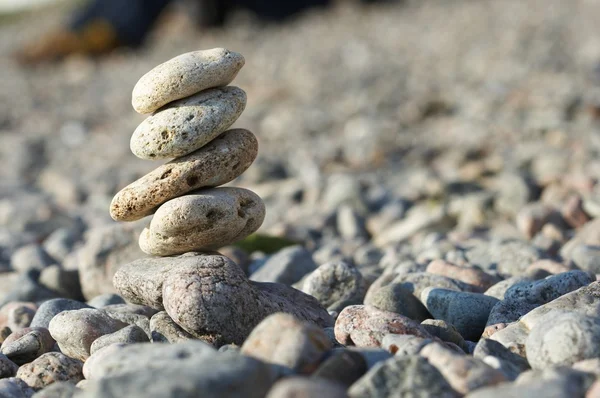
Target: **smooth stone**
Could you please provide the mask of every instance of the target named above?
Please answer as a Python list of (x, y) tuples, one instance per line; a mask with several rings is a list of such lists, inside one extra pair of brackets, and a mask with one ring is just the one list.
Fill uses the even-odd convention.
[(213, 87), (225, 86), (231, 82), (245, 63), (244, 57), (238, 53), (221, 48), (189, 52), (175, 57), (157, 66), (140, 78), (132, 91), (132, 105), (137, 112), (142, 114), (154, 112), (164, 105), (176, 100), (188, 97), (194, 94)]
[(31, 387), (36, 390), (41, 389), (55, 382), (62, 381), (68, 381), (74, 384), (83, 379), (82, 369), (83, 363), (76, 359), (71, 358), (59, 352), (50, 352), (44, 354), (32, 362), (21, 366), (17, 373), (17, 377), (25, 381)]
[(279, 312), (289, 313), (300, 319), (325, 327), (333, 326), (333, 320), (314, 298), (292, 288), (281, 284), (250, 282), (241, 269), (227, 257), (216, 254), (189, 253), (178, 257), (141, 259), (121, 267), (115, 276), (115, 286), (124, 298), (132, 302), (165, 310), (175, 323), (197, 338), (202, 338), (219, 345), (230, 343), (241, 344), (257, 324), (269, 315)]
[(8, 357), (3, 354), (0, 354), (0, 379), (2, 379), (11, 377), (15, 376), (19, 366), (8, 358)]
[(40, 274), (38, 282), (43, 286), (57, 293), (60, 297), (78, 300), (84, 300), (82, 292), (78, 270), (67, 270), (58, 265), (54, 264), (43, 269)]
[(98, 350), (109, 345), (117, 343), (126, 344), (130, 344), (148, 342), (149, 340), (146, 332), (138, 326), (134, 325), (130, 325), (113, 333), (101, 336), (92, 343), (90, 347), (90, 354), (93, 355)]
[(423, 338), (432, 338), (432, 336), (417, 323), (409, 318), (399, 314), (383, 311), (371, 306), (356, 305), (346, 307), (339, 315), (335, 324), (335, 335), (337, 340), (344, 345), (355, 345), (361, 347), (380, 347), (383, 338), (388, 334), (408, 334)]
[(594, 245), (578, 245), (572, 250), (571, 255), (571, 261), (576, 267), (594, 274), (600, 274), (600, 246)]
[(24, 274), (30, 271), (42, 271), (45, 267), (49, 266), (55, 262), (45, 251), (42, 246), (35, 244), (31, 244), (18, 248), (12, 255), (10, 260), (12, 269), (18, 272)]
[(362, 275), (356, 267), (344, 261), (335, 261), (326, 263), (320, 266), (305, 277), (302, 282), (302, 291), (314, 297), (326, 308), (331, 311), (340, 311), (345, 307), (349, 305), (359, 304), (363, 301), (367, 287), (367, 282), (363, 279)]
[(533, 327), (526, 341), (526, 348), (527, 358), (533, 369), (541, 369), (554, 366), (569, 366), (581, 360), (600, 357), (600, 318), (592, 317), (573, 312), (559, 314), (549, 313)]
[(94, 308), (102, 309), (103, 307), (115, 304), (125, 304), (125, 300), (120, 296), (114, 293), (106, 293), (97, 296), (87, 301), (88, 305)]
[(522, 373), (530, 369), (530, 365), (526, 359), (519, 355), (515, 354), (498, 342), (490, 339), (482, 338), (477, 344), (473, 353), (473, 356), (482, 360), (489, 365), (503, 372), (507, 379), (513, 381)]
[(348, 396), (344, 388), (340, 384), (321, 379), (308, 378), (298, 377), (288, 377), (277, 382), (271, 389), (265, 398), (288, 398), (292, 397), (305, 398), (319, 398), (323, 397), (334, 398), (347, 398)]
[(48, 328), (52, 337), (56, 340), (61, 351), (72, 358), (79, 359), (85, 361), (90, 355), (90, 348), (93, 342), (101, 336), (112, 333), (127, 326), (127, 324), (111, 317), (103, 310), (83, 308), (78, 310), (66, 311), (61, 312), (52, 319)]
[(166, 256), (194, 251), (217, 249), (242, 239), (254, 232), (261, 226), (265, 216), (265, 207), (260, 197), (248, 190), (240, 188), (212, 188), (173, 199), (165, 203), (158, 208), (148, 228), (144, 229), (139, 239), (140, 247), (145, 253), (158, 256)]
[(30, 362), (42, 355), (53, 350), (56, 342), (52, 337), (48, 329), (39, 327), (37, 328), (28, 328), (15, 332), (8, 336), (6, 340), (2, 343), (1, 352), (5, 355), (12, 361), (19, 365)]
[(244, 110), (246, 103), (246, 93), (238, 87), (224, 87), (204, 91), (187, 98), (174, 102), (145, 119), (135, 130), (130, 141), (130, 148), (134, 155), (142, 159), (153, 160), (158, 159), (177, 158), (191, 153), (203, 147), (215, 139), (229, 128), (238, 118)]
[[(129, 345), (116, 343), (99, 349), (92, 354), (90, 356), (84, 363), (82, 371), (85, 378), (89, 380), (97, 378), (107, 372), (103, 364), (106, 360), (110, 362), (115, 355), (121, 350)], [(135, 362), (133, 366), (139, 366), (139, 363)], [(115, 365), (122, 366), (122, 364), (112, 364)], [(127, 360), (122, 358), (120, 359)]]
[(452, 290), (433, 288), (426, 288), (421, 295), (421, 300), (425, 305), (431, 314), (437, 319), (441, 319), (453, 325), (465, 339), (478, 341), (485, 327), (489, 315), (492, 308), (498, 301), (496, 298), (477, 293), (461, 292), (457, 292)]
[(148, 365), (154, 365), (157, 361), (152, 364), (146, 363), (136, 371), (130, 370), (126, 373), (94, 380), (88, 384), (78, 398), (102, 398), (114, 396), (137, 398), (182, 398), (213, 397), (234, 398), (238, 397), (261, 398), (265, 396), (278, 376), (272, 366), (263, 363), (255, 359), (232, 353), (214, 353), (209, 356), (196, 357), (187, 359), (177, 358), (167, 361), (161, 361), (162, 368), (149, 368)]
[(324, 360), (310, 377), (329, 380), (340, 384), (347, 388), (355, 382), (369, 370), (365, 357), (361, 353), (343, 348), (333, 350), (329, 356)]
[(81, 309), (86, 308), (91, 308), (90, 306), (82, 302), (74, 300), (61, 298), (57, 298), (43, 302), (38, 309), (29, 327), (42, 327), (48, 329), (50, 322), (54, 316), (64, 311)]
[(140, 327), (147, 335), (149, 339), (151, 335), (150, 328), (150, 318), (159, 311), (150, 307), (132, 304), (117, 304), (115, 305), (107, 306), (102, 309), (104, 311), (112, 318), (130, 325), (134, 325)]
[(257, 282), (283, 283), (289, 286), (301, 280), (303, 276), (317, 269), (317, 265), (314, 261), (311, 253), (300, 245), (296, 245), (281, 249), (273, 255), (255, 272), (251, 274), (250, 280)]
[(241, 348), (241, 353), (261, 360), (265, 362), (283, 366), (292, 369), (294, 373), (309, 374), (315, 370), (326, 352), (331, 349), (332, 345), (324, 331), (319, 327), (313, 324), (301, 321), (289, 314), (277, 313), (267, 317), (253, 329)]
[(179, 326), (172, 319), (165, 311), (161, 311), (151, 317), (150, 321), (151, 341), (154, 342), (163, 342), (174, 343), (194, 339), (194, 337)]
[(32, 398), (71, 398), (76, 394), (77, 389), (74, 383), (68, 382), (55, 382), (34, 394)]
[(153, 213), (157, 207), (169, 200), (183, 195), (199, 188), (219, 186), (229, 182), (243, 173), (252, 163), (256, 157), (258, 150), (258, 143), (255, 136), (250, 132), (241, 128), (227, 131), (205, 146), (185, 156), (178, 158), (159, 167), (124, 188), (115, 195), (111, 203), (110, 209), (111, 217), (117, 221), (135, 221)]
[(361, 354), (365, 360), (368, 369), (370, 369), (378, 363), (385, 360), (389, 359), (392, 355), (390, 352), (382, 348), (370, 347), (361, 347), (351, 346), (347, 348), (352, 351), (357, 352)]
[(522, 276), (514, 276), (501, 281), (493, 285), (484, 292), (484, 294), (493, 297), (497, 298), (499, 300), (504, 300), (506, 291), (512, 287), (522, 284), (525, 285), (532, 281), (532, 279), (528, 277)]
[(481, 293), (493, 285), (498, 282), (498, 278), (474, 267), (467, 267), (456, 265), (444, 260), (439, 259), (431, 262), (426, 268), (426, 272), (452, 278), (476, 287)]
[(0, 379), (0, 396), (4, 398), (30, 398), (34, 395), (35, 391), (21, 379), (14, 377), (9, 378)]
[(13, 331), (20, 330), (29, 327), (34, 317), (38, 307), (35, 303), (29, 302), (22, 302), (14, 301), (6, 304), (0, 308), (0, 327), (8, 327)]
[(454, 343), (464, 351), (467, 352), (467, 344), (462, 336), (459, 332), (453, 325), (446, 322), (440, 319), (428, 319), (421, 322), (421, 326), (431, 334), (436, 337), (437, 337), (443, 341), (448, 342)]
[(412, 335), (394, 334), (388, 334), (381, 340), (381, 347), (388, 351), (392, 354), (398, 356), (404, 356), (417, 355), (427, 345), (433, 343), (434, 340), (430, 338), (423, 338)]
[(438, 343), (433, 343), (426, 346), (421, 350), (420, 355), (427, 359), (445, 378), (456, 391), (462, 394), (467, 394), (470, 392), (483, 387), (494, 385), (507, 381), (503, 373), (498, 370), (494, 369), (481, 360), (470, 356), (459, 354), (445, 347)]
[(412, 396), (423, 398), (456, 398), (460, 396), (449, 384), (438, 370), (425, 359), (419, 356), (407, 356), (403, 357), (394, 357), (378, 364), (360, 379), (353, 384), (348, 391), (350, 398), (386, 398)]
[(406, 289), (400, 283), (392, 283), (377, 290), (366, 299), (363, 304), (372, 306), (381, 310), (400, 314), (405, 316), (418, 322), (422, 322), (426, 319), (432, 318), (432, 316), (426, 308), (413, 293)]
[(478, 266), (485, 271), (496, 271), (503, 274), (514, 276), (523, 274), (532, 263), (540, 259), (542, 254), (539, 250), (531, 245), (526, 241), (510, 239), (508, 240), (478, 241), (466, 251), (467, 261), (472, 265)]

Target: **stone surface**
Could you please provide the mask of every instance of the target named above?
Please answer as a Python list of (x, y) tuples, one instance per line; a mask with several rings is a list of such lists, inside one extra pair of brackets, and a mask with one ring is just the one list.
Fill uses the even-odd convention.
[(315, 270), (317, 266), (312, 257), (311, 253), (300, 245), (294, 245), (280, 250), (272, 256), (255, 272), (251, 274), (250, 279), (257, 282), (268, 282), (281, 283), (289, 285), (299, 281), (305, 275)]
[(302, 398), (318, 398), (322, 397), (335, 398), (347, 398), (348, 396), (344, 388), (336, 383), (321, 379), (314, 379), (298, 377), (290, 377), (277, 382), (271, 389), (265, 398), (287, 398), (291, 397)]
[(19, 366), (3, 354), (0, 354), (0, 379), (2, 379), (7, 378), (15, 376), (16, 373), (19, 367)]
[(46, 267), (54, 263), (54, 261), (41, 246), (34, 244), (30, 245), (24, 246), (15, 251), (11, 257), (11, 267), (16, 271), (23, 274), (32, 271), (41, 271)]
[(125, 344), (130, 344), (148, 342), (149, 340), (146, 332), (138, 326), (134, 325), (129, 325), (115, 332), (101, 336), (95, 340), (93, 342), (90, 347), (90, 353), (91, 355), (98, 350), (109, 345), (118, 343)]
[(296, 373), (310, 374), (317, 368), (325, 353), (333, 347), (324, 331), (319, 327), (313, 324), (303, 322), (288, 314), (277, 313), (269, 316), (256, 326), (245, 341), (241, 348), (241, 353), (261, 360), (265, 362), (284, 366), (291, 369)]
[(79, 301), (68, 299), (58, 298), (56, 299), (48, 300), (41, 304), (36, 313), (30, 325), (32, 327), (42, 327), (47, 329), (53, 317), (61, 312), (69, 310), (76, 310), (84, 308), (92, 308), (88, 305)]
[(421, 322), (421, 326), (432, 335), (446, 342), (450, 342), (456, 345), (466, 352), (467, 350), (467, 345), (464, 339), (455, 327), (451, 324), (439, 319), (428, 319)]
[(71, 357), (77, 359), (84, 361), (90, 356), (90, 348), (93, 342), (101, 336), (112, 333), (127, 326), (127, 324), (112, 318), (103, 310), (83, 308), (78, 310), (66, 311), (61, 312), (52, 319), (48, 328), (52, 336), (57, 342), (62, 352)]
[(44, 354), (32, 362), (24, 365), (20, 367), (17, 373), (17, 377), (23, 380), (31, 387), (36, 390), (41, 389), (55, 382), (62, 381), (68, 381), (74, 384), (83, 379), (82, 368), (82, 362), (57, 352), (50, 352)]
[(238, 266), (225, 256), (190, 253), (177, 257), (144, 259), (122, 266), (115, 276), (115, 285), (123, 297), (132, 302), (160, 309), (165, 309), (169, 316), (188, 333), (211, 342), (220, 344), (231, 343), (241, 344), (256, 325), (268, 315), (278, 312), (289, 313), (302, 320), (314, 323), (322, 327), (333, 326), (333, 320), (314, 298), (287, 286), (278, 284), (250, 282)]
[(430, 338), (423, 338), (408, 334), (386, 334), (381, 342), (381, 346), (392, 354), (398, 356), (404, 356), (417, 355), (426, 345), (431, 344), (434, 340)]
[(432, 288), (426, 288), (421, 295), (421, 300), (425, 305), (431, 314), (437, 319), (441, 319), (455, 326), (458, 331), (465, 339), (477, 341), (480, 337), (485, 327), (489, 315), (492, 308), (498, 301), (496, 298), (477, 293), (459, 292), (444, 289)]
[(200, 188), (207, 187), (215, 187), (229, 182), (243, 173), (252, 163), (256, 157), (258, 149), (258, 143), (255, 136), (251, 132), (241, 129), (227, 131), (205, 146), (189, 154), (162, 165), (121, 190), (116, 194), (111, 203), (110, 212), (113, 219), (119, 221), (134, 221), (149, 215), (153, 213), (157, 207), (169, 200)]
[(35, 303), (29, 302), (22, 302), (14, 301), (6, 304), (0, 308), (0, 327), (8, 327), (13, 331), (20, 330), (29, 326), (30, 325), (38, 307)]
[(381, 397), (381, 398), (406, 396), (440, 398), (460, 397), (458, 393), (454, 391), (438, 370), (425, 359), (418, 356), (407, 356), (405, 357), (395, 357), (377, 365), (351, 386), (348, 392), (350, 397), (363, 398)]
[(249, 235), (258, 229), (262, 223), (265, 216), (265, 207), (260, 197), (248, 190), (240, 188), (213, 188), (173, 199), (165, 203), (158, 208), (148, 228), (144, 229), (139, 239), (140, 248), (145, 252), (152, 255), (163, 256), (186, 253), (192, 251), (216, 249), (242, 239)]
[(342, 385), (347, 388), (366, 373), (368, 369), (366, 360), (361, 353), (343, 348), (339, 348), (332, 351), (330, 355), (324, 360), (311, 376), (311, 377), (324, 379), (332, 381)]
[(9, 378), (0, 379), (0, 396), (8, 398), (30, 398), (34, 395), (35, 391), (21, 379), (14, 377)]
[(76, 394), (77, 389), (74, 383), (68, 382), (55, 382), (34, 394), (33, 398), (71, 398)]
[(177, 158), (191, 153), (208, 144), (229, 128), (237, 119), (244, 110), (246, 103), (246, 93), (238, 87), (224, 87), (207, 90), (172, 103), (145, 119), (136, 129), (131, 137), (130, 146), (131, 151), (139, 158), (151, 160), (158, 159)]
[(38, 327), (36, 328), (28, 328), (15, 332), (8, 336), (2, 344), (1, 351), (5, 355), (12, 361), (20, 365), (30, 362), (42, 355), (53, 350), (55, 345), (55, 342), (47, 328)]
[(498, 279), (492, 275), (488, 274), (481, 270), (474, 267), (467, 267), (459, 266), (443, 260), (434, 260), (427, 266), (426, 271), (430, 273), (448, 277), (474, 286), (478, 288), (481, 293), (496, 283)]
[(160, 363), (162, 368), (154, 368), (159, 361), (147, 362), (137, 366), (137, 370), (129, 369), (124, 373), (109, 377), (103, 377), (88, 384), (78, 398), (103, 398), (109, 396), (124, 396), (136, 398), (170, 398), (219, 397), (232, 398), (242, 396), (252, 398), (260, 398), (264, 397), (274, 382), (276, 375), (271, 366), (265, 364), (255, 359), (231, 353), (213, 353), (208, 357), (195, 357), (163, 359)]
[(81, 287), (79, 274), (78, 270), (67, 270), (56, 264), (47, 267), (42, 270), (39, 277), (39, 283), (54, 292), (60, 297), (69, 298), (76, 300), (84, 300)]
[(482, 338), (477, 344), (473, 353), (473, 356), (482, 360), (490, 366), (503, 372), (507, 379), (512, 381), (516, 379), (521, 373), (530, 369), (530, 365), (525, 358), (512, 352), (501, 344), (493, 340)]
[(368, 298), (364, 300), (364, 305), (369, 305), (384, 311), (398, 313), (418, 322), (421, 322), (432, 317), (426, 307), (408, 290), (403, 287), (402, 284), (392, 283), (376, 290)]
[(456, 391), (462, 394), (466, 394), (479, 388), (498, 384), (507, 381), (503, 373), (489, 366), (479, 359), (469, 356), (459, 354), (445, 347), (438, 343), (427, 344), (421, 351), (420, 355), (427, 359), (445, 378)]
[(241, 54), (221, 48), (215, 48), (208, 50), (196, 51), (183, 54), (169, 60), (157, 66), (143, 76), (135, 85), (132, 95), (132, 105), (138, 113), (149, 113), (155, 111), (164, 105), (173, 101), (184, 98), (209, 88), (227, 85), (232, 81), (246, 62)]
[(344, 345), (355, 345), (361, 347), (379, 347), (383, 338), (388, 334), (408, 334), (424, 338), (431, 338), (433, 337), (417, 323), (409, 318), (399, 314), (382, 311), (374, 307), (358, 305), (346, 307), (339, 315), (335, 324), (335, 335), (337, 340)]
[(151, 342), (164, 342), (175, 343), (188, 340), (195, 338), (175, 323), (165, 311), (160, 311), (150, 319)]
[(340, 311), (348, 305), (358, 304), (362, 302), (366, 292), (367, 284), (362, 275), (356, 267), (344, 261), (334, 261), (322, 265), (306, 276), (301, 283), (303, 292), (314, 297), (326, 308), (330, 311)]

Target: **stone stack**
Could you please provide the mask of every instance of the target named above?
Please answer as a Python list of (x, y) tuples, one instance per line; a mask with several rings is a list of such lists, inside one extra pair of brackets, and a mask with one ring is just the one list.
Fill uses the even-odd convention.
[(131, 150), (138, 158), (153, 160), (174, 158), (121, 190), (113, 199), (110, 209), (111, 217), (118, 221), (134, 221), (153, 214), (151, 222), (141, 233), (139, 243), (142, 250), (153, 257), (138, 260), (119, 269), (114, 278), (115, 288), (129, 301), (162, 310), (154, 323), (157, 335), (166, 332), (165, 340), (178, 339), (187, 336), (203, 339), (217, 345), (227, 343), (241, 343), (256, 324), (274, 312), (286, 312), (324, 327), (332, 325), (333, 320), (314, 298), (284, 285), (251, 282), (236, 264), (213, 250), (241, 240), (259, 228), (265, 216), (265, 206), (257, 195), (247, 189), (220, 186), (238, 177), (249, 167), (257, 156), (258, 146), (255, 136), (245, 129), (228, 129), (243, 112), (246, 102), (245, 91), (229, 85), (244, 64), (243, 55), (220, 48), (180, 55), (156, 67), (141, 78), (133, 90), (132, 105), (140, 113), (152, 113), (135, 131), (131, 139)]

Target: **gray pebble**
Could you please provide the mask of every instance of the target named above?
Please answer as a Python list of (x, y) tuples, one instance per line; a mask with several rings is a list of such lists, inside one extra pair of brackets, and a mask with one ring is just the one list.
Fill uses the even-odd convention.
[(74, 383), (68, 382), (55, 382), (34, 394), (33, 398), (71, 398), (76, 394), (77, 389)]
[(584, 245), (583, 244), (575, 246), (571, 253), (571, 261), (574, 265), (583, 270), (595, 274), (600, 274), (600, 246)]
[(427, 319), (421, 322), (422, 327), (432, 335), (446, 342), (450, 342), (455, 344), (463, 350), (463, 351), (468, 352), (467, 344), (464, 339), (458, 331), (453, 325), (446, 322), (440, 319)]
[(485, 327), (489, 315), (492, 307), (499, 301), (495, 298), (478, 293), (458, 292), (446, 289), (428, 288), (421, 293), (421, 300), (425, 305), (431, 314), (437, 319), (441, 319), (455, 326), (456, 328), (465, 339), (474, 340), (479, 339)]
[(373, 306), (381, 310), (397, 313), (408, 317), (418, 322), (422, 322), (426, 319), (432, 318), (431, 314), (415, 295), (405, 288), (399, 283), (392, 283), (378, 289), (364, 301), (364, 304)]
[(0, 354), (0, 379), (2, 379), (11, 377), (15, 376), (19, 366), (3, 354)]
[(8, 378), (0, 379), (0, 396), (4, 398), (30, 398), (34, 395), (35, 391), (29, 385), (19, 378), (13, 377)]
[(340, 384), (347, 388), (366, 373), (368, 368), (365, 358), (361, 353), (343, 348), (333, 350), (327, 358), (323, 361), (315, 372), (310, 376), (316, 378), (320, 378), (332, 381)]
[[(529, 364), (525, 358), (512, 352), (501, 344), (493, 340), (483, 338), (479, 340), (473, 354), (474, 357), (480, 359), (504, 373), (508, 380), (515, 380), (521, 373), (530, 369)], [(489, 359), (494, 357), (496, 366)]]
[(97, 296), (87, 301), (87, 305), (91, 307), (98, 308), (100, 309), (106, 306), (116, 304), (125, 304), (125, 300), (117, 294), (113, 293), (106, 293)]
[(45, 353), (52, 351), (55, 346), (55, 342), (47, 328), (38, 327), (36, 328), (28, 328), (15, 332), (8, 336), (6, 340), (2, 344), (1, 352), (18, 365), (21, 365), (32, 361)]
[(139, 239), (140, 249), (149, 254), (159, 256), (165, 256), (195, 251), (216, 249), (242, 239), (256, 231), (262, 223), (265, 215), (265, 207), (260, 197), (247, 189), (226, 187), (203, 190), (195, 194), (186, 195), (170, 200), (159, 207), (154, 216), (148, 228), (144, 229)]
[(175, 343), (187, 340), (194, 339), (194, 337), (179, 326), (172, 319), (165, 311), (161, 311), (152, 316), (150, 322), (151, 342), (164, 342)]
[(143, 76), (135, 85), (132, 95), (132, 105), (138, 113), (148, 113), (153, 112), (166, 104), (176, 100), (184, 98), (209, 88), (228, 85), (233, 80), (246, 61), (241, 54), (221, 48), (185, 53), (169, 60), (157, 66)]
[(284, 248), (280, 250), (269, 258), (267, 260), (264, 265), (251, 275), (250, 280), (258, 282), (270, 282), (281, 283), (289, 285), (299, 281), (303, 276), (317, 269), (317, 265), (314, 261), (310, 252), (301, 246), (297, 245)]
[(33, 271), (41, 271), (46, 267), (54, 263), (54, 261), (40, 245), (34, 244), (24, 246), (16, 250), (11, 257), (11, 267), (16, 271), (23, 274)]
[(431, 344), (434, 340), (431, 338), (424, 338), (411, 335), (395, 334), (387, 334), (382, 340), (381, 347), (385, 349), (394, 355), (399, 356), (406, 356), (417, 355), (426, 345)]
[(90, 355), (90, 347), (93, 342), (101, 336), (112, 333), (127, 326), (127, 324), (112, 318), (103, 310), (84, 308), (84, 309), (65, 311), (61, 312), (52, 319), (48, 328), (52, 336), (57, 342), (62, 352), (73, 358), (79, 359), (85, 361)]
[(29, 327), (39, 327), (48, 328), (52, 318), (61, 312), (69, 310), (75, 310), (85, 308), (91, 308), (90, 306), (79, 301), (61, 298), (49, 300), (41, 304), (36, 313)]
[(265, 398), (287, 398), (291, 397), (314, 398), (328, 397), (329, 398), (347, 398), (348, 396), (344, 388), (337, 383), (331, 382), (324, 379), (320, 379), (296, 377), (288, 377), (277, 382), (271, 389)]
[(50, 265), (42, 270), (38, 282), (47, 288), (57, 293), (60, 297), (69, 298), (76, 300), (84, 300), (80, 283), (79, 272), (78, 270), (67, 270), (58, 265)]
[(149, 340), (147, 333), (141, 328), (135, 325), (130, 325), (113, 333), (101, 336), (92, 343), (90, 347), (90, 354), (94, 354), (98, 350), (109, 345), (117, 343), (126, 344), (130, 344), (148, 342)]

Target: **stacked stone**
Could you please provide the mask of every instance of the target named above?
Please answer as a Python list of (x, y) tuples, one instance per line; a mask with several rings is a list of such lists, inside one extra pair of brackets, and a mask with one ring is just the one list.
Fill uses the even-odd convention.
[(132, 104), (138, 113), (152, 113), (135, 131), (131, 139), (131, 151), (140, 158), (151, 160), (175, 158), (121, 190), (113, 199), (110, 210), (112, 218), (118, 221), (134, 221), (153, 214), (152, 220), (139, 237), (140, 248), (150, 255), (165, 256), (195, 251), (213, 250), (242, 239), (257, 230), (264, 220), (265, 208), (261, 199), (253, 192), (240, 188), (213, 188), (229, 182), (239, 176), (250, 166), (257, 156), (258, 146), (255, 136), (245, 129), (226, 130), (238, 119), (246, 105), (246, 93), (238, 87), (228, 86), (244, 64), (243, 55), (220, 48), (183, 54), (156, 67), (141, 78), (133, 89)]
[(152, 339), (173, 342), (191, 338), (198, 338), (217, 346), (228, 343), (241, 344), (257, 324), (272, 313), (285, 312), (322, 327), (333, 327), (333, 320), (316, 299), (288, 286), (250, 281), (240, 268), (228, 258), (213, 251), (244, 238), (259, 228), (265, 216), (265, 208), (261, 199), (251, 191), (242, 188), (218, 187), (241, 175), (256, 159), (258, 147), (255, 135), (244, 129), (227, 130), (241, 114), (246, 104), (246, 94), (240, 88), (228, 86), (244, 64), (243, 55), (220, 48), (184, 54), (159, 65), (141, 78), (133, 90), (132, 104), (137, 112), (152, 113), (135, 131), (131, 139), (131, 150), (139, 158), (151, 160), (174, 158), (123, 189), (114, 197), (110, 209), (111, 216), (118, 221), (134, 221), (153, 214), (150, 225), (141, 232), (139, 243), (142, 250), (155, 257), (143, 258), (121, 266), (112, 280), (118, 292), (131, 303), (148, 306), (159, 311), (150, 321)]

